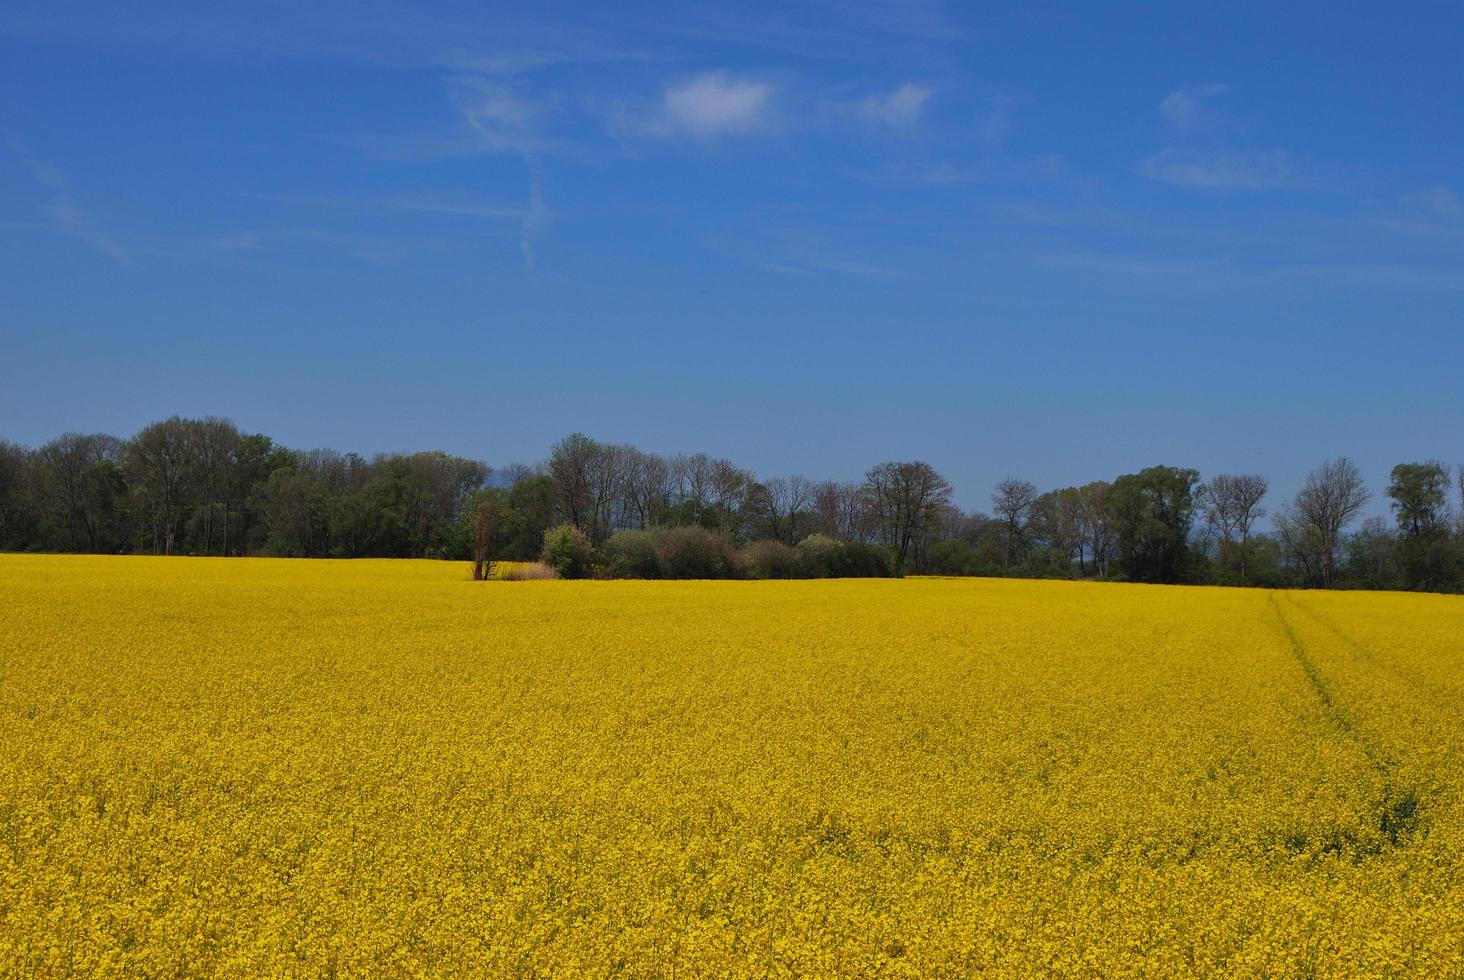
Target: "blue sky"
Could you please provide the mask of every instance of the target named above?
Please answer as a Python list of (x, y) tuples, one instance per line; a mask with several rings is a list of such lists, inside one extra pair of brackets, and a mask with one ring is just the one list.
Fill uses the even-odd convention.
[(1294, 492), (1306, 470), (1331, 455), (1353, 455), (1379, 498), (1393, 462), (1434, 457), (1464, 462), (1464, 137), (1463, 6), (1432, 5), (1019, 4), (1002, 9), (932, 4), (540, 5), (531, 12), (495, 6), (9, 2), (0, 8), (0, 437), (36, 444), (65, 430), (130, 432), (166, 414), (221, 414), (291, 444), (368, 451), (438, 447), (497, 463), (535, 459), (569, 430), (664, 451), (706, 449), (764, 473), (853, 478), (885, 458), (927, 458), (955, 482), (961, 504), (977, 507), (1008, 473), (1050, 487), (1112, 476), (1154, 463), (1269, 474), (1277, 497)]

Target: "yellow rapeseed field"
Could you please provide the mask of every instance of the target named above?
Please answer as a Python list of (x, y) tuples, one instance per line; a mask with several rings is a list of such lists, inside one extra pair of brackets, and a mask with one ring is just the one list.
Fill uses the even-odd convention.
[(1464, 963), (1464, 598), (971, 580), (674, 583), (470, 581), (466, 563), (0, 556), (0, 968), (10, 975), (266, 976), (735, 975), (1462, 976)]

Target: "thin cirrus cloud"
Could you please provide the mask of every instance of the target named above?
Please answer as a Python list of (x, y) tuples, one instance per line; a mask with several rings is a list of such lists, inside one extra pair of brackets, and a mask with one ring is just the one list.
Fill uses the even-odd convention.
[(712, 71), (701, 73), (664, 89), (660, 103), (638, 114), (621, 106), (612, 117), (612, 129), (617, 135), (704, 141), (751, 133), (767, 127), (774, 90), (770, 84), (752, 79), (736, 77), (724, 71)]
[(1159, 112), (1166, 121), (1181, 129), (1192, 128), (1205, 121), (1209, 115), (1208, 102), (1218, 96), (1230, 92), (1230, 86), (1218, 83), (1211, 83), (1202, 85), (1182, 88), (1169, 93), (1159, 104)]
[(1284, 151), (1278, 149), (1221, 151), (1168, 147), (1142, 161), (1137, 172), (1146, 178), (1182, 187), (1218, 191), (1245, 190), (1249, 191), (1276, 190), (1299, 186), (1301, 182), (1289, 157)]
[(1230, 91), (1230, 86), (1218, 82), (1176, 89), (1167, 94), (1158, 105), (1159, 116), (1180, 136), (1174, 141), (1179, 145), (1168, 145), (1140, 162), (1137, 171), (1141, 176), (1175, 186), (1212, 191), (1262, 191), (1294, 188), (1302, 184), (1293, 161), (1284, 150), (1274, 148), (1256, 149), (1206, 146), (1195, 138), (1202, 133), (1214, 130), (1222, 119), (1211, 104), (1216, 98)]
[(83, 242), (114, 259), (124, 263), (130, 260), (130, 255), (116, 237), (98, 227), (91, 214), (73, 201), (67, 179), (60, 169), (32, 155), (27, 147), (12, 137), (5, 140), (10, 149), (37, 181), (53, 198), (39, 209), (46, 219), (46, 227)]
[(506, 85), (479, 77), (460, 77), (454, 81), (451, 91), (453, 104), (478, 141), (481, 151), (517, 153), (528, 155), (550, 152), (555, 146), (539, 132), (539, 118), (543, 113), (542, 106), (523, 97)]
[(859, 113), (864, 119), (880, 125), (898, 129), (908, 129), (914, 127), (919, 121), (926, 104), (934, 93), (932, 88), (911, 83), (905, 83), (889, 93), (869, 96), (859, 104)]

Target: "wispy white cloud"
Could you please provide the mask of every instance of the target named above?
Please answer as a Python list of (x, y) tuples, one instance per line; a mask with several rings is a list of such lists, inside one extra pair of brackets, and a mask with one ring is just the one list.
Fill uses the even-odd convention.
[(1285, 189), (1299, 186), (1303, 183), (1288, 155), (1280, 149), (1245, 151), (1214, 151), (1168, 147), (1142, 161), (1138, 168), (1139, 174), (1147, 178), (1183, 187), (1217, 191), (1246, 190), (1253, 191)]
[(944, 161), (893, 164), (879, 169), (850, 171), (850, 176), (875, 184), (949, 186), (1017, 181), (1041, 181), (1056, 178), (1064, 171), (1064, 160), (1060, 154), (1044, 154), (1025, 160), (994, 159), (960, 164)]
[(392, 211), (477, 220), (517, 222), (519, 229), (519, 246), (526, 268), (536, 268), (535, 242), (553, 215), (544, 199), (543, 189), (536, 165), (530, 164), (530, 182), (527, 202), (523, 204), (510, 204), (460, 193), (407, 193), (367, 198), (269, 198), (279, 202), (337, 209), (348, 209), (368, 211)]
[(611, 121), (612, 132), (620, 137), (650, 137), (662, 139), (686, 138), (703, 141), (752, 133), (767, 127), (774, 88), (769, 83), (734, 76), (724, 71), (709, 71), (664, 88), (660, 102), (647, 110), (636, 112), (622, 105), (615, 108)]
[(538, 125), (546, 106), (528, 99), (507, 85), (497, 81), (480, 77), (463, 76), (454, 79), (451, 88), (452, 100), (461, 117), (475, 136), (482, 151), (527, 154), (542, 154), (554, 150), (554, 144), (542, 136)]
[(52, 200), (40, 207), (48, 227), (84, 243), (120, 262), (130, 262), (130, 255), (117, 238), (101, 228), (90, 213), (75, 202), (68, 179), (60, 169), (32, 155), (27, 147), (14, 138), (8, 138), (7, 145), (36, 181), (51, 192)]
[(1464, 221), (1464, 202), (1457, 193), (1445, 186), (1439, 185), (1404, 196), (1403, 203), (1406, 212), (1423, 219), (1447, 223), (1451, 223)]
[(1206, 103), (1210, 100), (1229, 91), (1231, 86), (1218, 83), (1210, 83), (1201, 85), (1182, 88), (1169, 93), (1160, 103), (1158, 108), (1162, 117), (1170, 123), (1180, 128), (1189, 128), (1195, 126), (1204, 120), (1207, 114)]
[(663, 120), (666, 125), (701, 137), (710, 137), (753, 130), (763, 123), (772, 90), (769, 85), (751, 80), (734, 78), (722, 71), (699, 75), (680, 85), (667, 88), (663, 97)]
[(1373, 216), (1370, 220), (1373, 225), (1390, 231), (1429, 238), (1464, 242), (1464, 200), (1448, 186), (1439, 185), (1426, 188), (1404, 195), (1392, 206)]
[(865, 119), (877, 124), (898, 129), (910, 129), (918, 123), (925, 105), (934, 93), (934, 89), (913, 83), (905, 83), (889, 93), (869, 96), (859, 103), (859, 113)]

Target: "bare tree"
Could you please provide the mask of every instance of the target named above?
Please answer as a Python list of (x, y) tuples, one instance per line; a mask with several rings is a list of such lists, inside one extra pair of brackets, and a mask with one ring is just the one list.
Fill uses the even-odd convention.
[(588, 535), (593, 545), (597, 547), (605, 541), (615, 529), (615, 517), (624, 499), (626, 464), (634, 448), (626, 445), (601, 444), (591, 456), (588, 470), (591, 511), (591, 521)]
[(754, 509), (769, 537), (789, 545), (796, 544), (800, 537), (800, 519), (804, 517), (813, 499), (814, 484), (804, 476), (793, 476), (788, 478), (776, 477), (757, 484), (753, 492)]
[(867, 499), (860, 485), (833, 481), (825, 481), (815, 485), (811, 507), (815, 530), (819, 533), (846, 541), (863, 541), (867, 539), (869, 531)]
[(17, 543), (23, 534), (24, 516), (27, 511), (28, 492), (28, 471), (32, 454), (22, 446), (5, 440), (0, 440), (0, 546)]
[(1029, 523), (1029, 536), (1044, 543), (1048, 547), (1079, 563), (1081, 573), (1086, 571), (1084, 564), (1084, 543), (1079, 518), (1079, 491), (1075, 488), (1063, 488), (1040, 495), (1033, 503)]
[(1111, 519), (1108, 504), (1110, 484), (1103, 481), (1096, 481), (1078, 488), (1077, 511), (1076, 516), (1084, 549), (1092, 560), (1094, 573), (1102, 578), (1109, 574), (1110, 564), (1117, 549), (1117, 531)]
[(626, 446), (624, 465), (624, 492), (626, 513), (622, 523), (626, 526), (643, 529), (656, 523), (657, 514), (663, 514), (672, 493), (672, 470), (666, 459), (658, 455)]
[(756, 482), (753, 474), (736, 466), (729, 459), (719, 458), (709, 464), (705, 477), (704, 500), (708, 500), (716, 512), (718, 532), (731, 537), (741, 533), (745, 525), (749, 499)]
[(902, 573), (915, 545), (930, 528), (943, 519), (950, 504), (951, 486), (929, 463), (917, 461), (904, 463), (888, 462), (871, 468), (866, 475), (865, 491), (879, 534), (895, 549), (895, 573)]
[(224, 504), (222, 550), (228, 552), (228, 484), (237, 459), (241, 436), (234, 424), (227, 419), (212, 416), (196, 420), (186, 420), (185, 425), (191, 458), (189, 469), (190, 482), (200, 499), (201, 506), (196, 525), (202, 541), (202, 553), (212, 553), (216, 525), (215, 503)]
[(1458, 524), (1457, 533), (1464, 538), (1464, 464), (1460, 464), (1458, 468), (1457, 475), (1458, 488), (1460, 499), (1460, 507), (1458, 512)]
[(1017, 563), (1025, 556), (1027, 529), (1033, 507), (1038, 497), (1038, 491), (1035, 485), (1028, 481), (1009, 477), (999, 483), (991, 497), (994, 513), (1005, 524), (1006, 544), (1005, 560), (1008, 567)]
[(506, 465), (498, 471), (499, 484), (511, 488), (529, 479), (544, 475), (544, 464), (527, 464), (519, 462), (514, 462)]
[(678, 454), (672, 457), (671, 464), (672, 474), (677, 486), (677, 492), (680, 499), (690, 502), (698, 513), (708, 505), (712, 493), (713, 475), (716, 464), (706, 453), (697, 453), (692, 455)]
[(1345, 456), (1321, 465), (1310, 473), (1294, 501), (1294, 520), (1301, 525), (1296, 541), (1303, 549), (1315, 551), (1311, 561), (1323, 586), (1330, 586), (1334, 580), (1342, 533), (1368, 501), (1369, 496), (1357, 467)]
[(153, 551), (172, 555), (175, 546), (184, 504), (185, 474), (189, 459), (187, 428), (183, 420), (176, 416), (145, 427), (128, 445), (126, 457), (133, 484), (143, 498), (149, 515)]
[(600, 443), (580, 433), (573, 433), (552, 446), (548, 467), (556, 493), (556, 503), (562, 517), (579, 530), (584, 531), (591, 526), (594, 516), (591, 470), (600, 451)]
[(1268, 490), (1268, 483), (1265, 477), (1256, 474), (1222, 475), (1213, 478), (1201, 490), (1207, 524), (1216, 534), (1221, 542), (1222, 556), (1229, 543), (1237, 543), (1238, 568), (1240, 584), (1246, 584), (1249, 539), (1254, 524), (1267, 513), (1260, 505)]
[(104, 524), (114, 499), (121, 491), (113, 467), (121, 458), (122, 443), (114, 437), (101, 434), (86, 435), (68, 432), (35, 451), (34, 457), (48, 498), (70, 534), (72, 548), (96, 552), (102, 543)]

